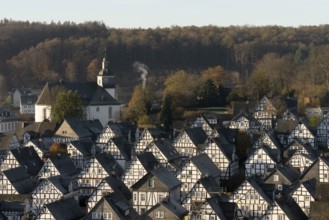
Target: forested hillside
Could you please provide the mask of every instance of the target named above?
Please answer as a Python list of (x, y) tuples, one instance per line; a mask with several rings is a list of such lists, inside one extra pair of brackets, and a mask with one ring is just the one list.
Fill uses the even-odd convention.
[(1, 90), (7, 89), (19, 86), (31, 86), (44, 83), (45, 81), (63, 79), (68, 81), (81, 80), (93, 80), (100, 68), (100, 63), (104, 53), (104, 48), (108, 48), (110, 52), (112, 70), (117, 74), (119, 79), (118, 83), (123, 85), (130, 80), (138, 78), (138, 74), (134, 74), (132, 65), (136, 61), (146, 64), (153, 74), (164, 73), (172, 73), (181, 69), (191, 72), (198, 73), (210, 67), (221, 66), (227, 73), (234, 72), (240, 73), (240, 83), (235, 95), (242, 97), (258, 97), (265, 94), (270, 95), (285, 94), (292, 92), (305, 96), (317, 96), (324, 101), (329, 88), (329, 25), (292, 27), (266, 26), (261, 27), (247, 26), (240, 26), (221, 27), (211, 26), (197, 27), (193, 26), (150, 29), (113, 29), (99, 22), (90, 22), (78, 24), (68, 22), (47, 24), (1, 20), (0, 25), (0, 74)]

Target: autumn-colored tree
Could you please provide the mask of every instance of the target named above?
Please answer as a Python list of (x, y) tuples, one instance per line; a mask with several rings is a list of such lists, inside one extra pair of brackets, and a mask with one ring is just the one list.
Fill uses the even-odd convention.
[(53, 142), (50, 147), (49, 150), (50, 155), (66, 154), (67, 154), (67, 148), (66, 144), (63, 143)]
[(77, 93), (73, 91), (69, 90), (70, 91), (63, 91), (59, 92), (53, 105), (52, 104), (51, 113), (51, 120), (60, 124), (65, 118), (69, 118), (73, 117), (82, 118), (84, 117), (84, 105), (81, 99)]
[(207, 69), (201, 72), (202, 79), (205, 81), (209, 80), (210, 79), (212, 80), (214, 84), (218, 87), (223, 83), (225, 76), (225, 70), (220, 66), (216, 66), (214, 67), (210, 67)]
[(95, 81), (96, 78), (100, 69), (99, 61), (97, 59), (93, 59), (88, 65), (87, 70), (87, 81)]
[(143, 119), (143, 124), (146, 120), (145, 121), (146, 116), (150, 113), (153, 99), (152, 92), (150, 91), (150, 87), (146, 86), (144, 89), (142, 85), (137, 85), (134, 90), (131, 98), (129, 102), (127, 107), (123, 110), (123, 118), (126, 120), (132, 121), (136, 123), (141, 119)]

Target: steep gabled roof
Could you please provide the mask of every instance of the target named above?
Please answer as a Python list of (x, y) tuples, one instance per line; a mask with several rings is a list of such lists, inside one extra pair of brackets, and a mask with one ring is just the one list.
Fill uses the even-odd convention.
[(122, 155), (125, 159), (125, 160), (130, 161), (131, 159), (131, 154), (133, 146), (131, 143), (129, 143), (125, 137), (121, 136), (122, 137), (115, 137), (110, 140), (111, 141), (112, 141), (119, 150)]
[(195, 156), (190, 159), (191, 161), (202, 175), (203, 176), (208, 176), (217, 177), (220, 175), (220, 171), (218, 168), (210, 158), (207, 154), (203, 153), (196, 156)]
[(113, 156), (109, 154), (104, 152), (104, 153), (97, 154), (96, 153), (95, 158), (97, 161), (104, 169), (108, 174), (114, 174), (120, 176), (122, 175), (124, 171), (114, 158)]
[(160, 139), (159, 140), (155, 140), (153, 143), (160, 152), (164, 155), (167, 160), (167, 161), (171, 162), (170, 161), (178, 159), (182, 157), (174, 147), (169, 140), (163, 139), (164, 140)]
[(229, 142), (222, 141), (222, 138), (216, 137), (217, 138), (212, 138), (213, 141), (220, 150), (223, 153), (227, 160), (232, 161), (232, 157), (234, 153), (235, 155), (235, 146), (231, 144), (227, 143)]
[(87, 141), (88, 140), (84, 141), (74, 141), (70, 142), (70, 146), (71, 145), (75, 148), (84, 156), (90, 156), (91, 154), (91, 153), (93, 146), (93, 142), (91, 141)]
[(129, 188), (136, 190), (140, 188), (142, 186), (147, 183), (148, 180), (154, 176), (156, 178), (165, 186), (170, 190), (174, 188), (179, 186), (181, 183), (174, 174), (169, 171), (165, 168), (163, 167), (159, 167), (152, 170), (151, 170), (139, 180)]
[(284, 120), (281, 119), (277, 120), (276, 128), (275, 129), (276, 133), (283, 134), (290, 134), (296, 127), (298, 123), (298, 121), (290, 120)]
[(72, 176), (78, 173), (78, 171), (70, 157), (66, 154), (61, 154), (63, 155), (54, 155), (49, 157), (49, 159), (56, 168), (61, 175), (66, 176)]
[(23, 122), (19, 122), (17, 126), (16, 134), (19, 140), (22, 140), (25, 133), (29, 133), (33, 135), (31, 136), (34, 138), (44, 137), (44, 136), (48, 137), (53, 135), (58, 127), (58, 124), (54, 122), (34, 122), (25, 126), (24, 127), (25, 123)]
[(164, 208), (178, 218), (174, 218), (176, 219), (182, 219), (188, 214), (188, 210), (187, 210), (180, 204), (173, 200), (164, 200), (158, 203), (141, 216), (143, 220), (144, 219), (149, 220), (150, 218), (146, 216), (160, 207), (164, 207)]
[(211, 206), (212, 209), (219, 218), (225, 220), (235, 220), (236, 218), (237, 208), (237, 204), (232, 202), (224, 202), (218, 197), (212, 197), (214, 198), (207, 199), (207, 203)]
[(45, 205), (49, 211), (55, 219), (67, 220), (76, 219), (80, 219), (85, 216), (84, 215), (84, 211), (79, 205), (73, 197), (71, 197), (71, 198), (59, 200)]
[(60, 176), (51, 176), (53, 177), (49, 177), (47, 180), (51, 183), (63, 194), (67, 194), (69, 192), (68, 190), (69, 180), (66, 180), (64, 179)]
[(23, 147), (19, 148), (16, 148), (11, 150), (11, 152), (12, 154), (20, 165), (21, 166), (25, 168), (30, 175), (37, 175), (38, 173), (41, 169), (44, 163), (43, 162), (36, 152), (33, 147)]
[(27, 194), (31, 192), (32, 192), (35, 187), (35, 183), (32, 180), (31, 176), (26, 172), (25, 168), (21, 167), (17, 167), (17, 168), (10, 169), (5, 171), (3, 171), (3, 173), (7, 178), (12, 185), (19, 194)]
[(308, 218), (306, 215), (297, 203), (290, 197), (287, 198), (282, 196), (281, 198), (275, 200), (275, 202), (281, 209), (284, 212), (288, 219), (294, 219), (303, 220), (307, 220)]
[(196, 127), (194, 128), (188, 128), (184, 129), (184, 131), (193, 143), (194, 145), (198, 147), (200, 144), (204, 144), (207, 139), (207, 136), (203, 129), (200, 127)]
[(132, 199), (131, 198), (131, 192), (127, 186), (124, 183), (121, 179), (114, 175), (110, 174), (108, 177), (104, 178), (104, 181), (111, 187), (114, 192), (117, 192), (122, 193), (123, 196), (128, 200)]
[(275, 189), (274, 185), (270, 184), (264, 184), (260, 183), (260, 182), (256, 177), (252, 177), (248, 179), (247, 178), (248, 183), (257, 191), (268, 204), (271, 204), (273, 201), (272, 196)]
[(278, 165), (264, 180), (264, 182), (271, 177), (271, 176), (275, 174), (279, 174), (287, 180), (292, 184), (298, 180), (298, 179), (301, 175), (300, 173), (296, 171), (293, 167), (287, 166), (282, 166)]
[(159, 165), (159, 162), (151, 152), (144, 152), (137, 155), (137, 158), (145, 169), (146, 171), (150, 171), (151, 170), (155, 167)]

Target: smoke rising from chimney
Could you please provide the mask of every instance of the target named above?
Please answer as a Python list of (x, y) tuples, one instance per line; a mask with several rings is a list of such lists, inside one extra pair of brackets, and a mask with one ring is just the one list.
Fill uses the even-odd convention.
[(142, 75), (140, 76), (143, 82), (143, 87), (144, 89), (146, 84), (148, 72), (149, 70), (148, 66), (144, 64), (137, 61), (135, 61), (133, 65), (133, 67), (137, 73), (138, 71), (138, 73)]

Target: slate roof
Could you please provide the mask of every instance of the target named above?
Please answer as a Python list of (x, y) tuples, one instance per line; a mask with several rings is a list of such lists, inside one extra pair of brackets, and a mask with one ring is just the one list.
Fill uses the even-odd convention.
[(163, 139), (164, 140), (160, 139), (159, 140), (155, 140), (153, 143), (159, 150), (164, 156), (167, 160), (169, 162), (173, 160), (175, 160), (181, 158), (181, 156), (176, 149), (169, 140)]
[(220, 183), (215, 180), (214, 177), (210, 176), (206, 176), (208, 177), (201, 177), (203, 178), (199, 179), (199, 183), (203, 186), (210, 195), (213, 196), (219, 193), (221, 188), (220, 187)]
[(67, 198), (69, 199), (64, 199), (49, 203), (45, 205), (54, 218), (57, 219), (66, 220), (79, 219), (83, 217), (84, 217), (84, 212), (82, 208), (79, 205), (74, 198)]
[(202, 144), (204, 144), (207, 139), (207, 136), (203, 129), (200, 127), (196, 127), (194, 128), (188, 128), (184, 129), (184, 131), (191, 140), (196, 147), (197, 147)]
[(228, 202), (224, 202), (219, 199), (221, 198), (215, 197), (213, 198), (207, 199), (207, 203), (211, 206), (212, 209), (219, 218), (225, 220), (235, 220), (236, 218), (237, 207), (236, 203)]
[[(94, 219), (92, 213), (95, 212), (100, 212), (97, 210), (107, 210), (107, 207), (108, 208), (113, 211), (113, 219), (128, 220), (132, 220), (139, 219), (139, 215), (138, 214), (132, 207), (129, 202), (129, 201), (122, 197), (120, 193), (115, 193), (115, 192), (103, 197), (97, 203), (90, 212), (86, 215), (84, 219), (89, 220), (90, 220)], [(125, 213), (129, 213), (126, 216)]]
[(302, 175), (292, 167), (291, 166), (287, 166), (277, 165), (277, 167), (265, 178), (264, 182), (266, 182), (266, 180), (276, 173), (279, 173), (291, 183), (291, 184), (298, 180), (298, 178)]
[(182, 219), (188, 214), (188, 210), (187, 210), (180, 204), (173, 200), (164, 200), (158, 203), (150, 209), (143, 215), (141, 216), (143, 220), (144, 219), (148, 220), (151, 218), (146, 216), (148, 215), (148, 214), (156, 210), (160, 207), (164, 207), (164, 208), (175, 216), (178, 218), (176, 219)]
[(130, 200), (132, 195), (131, 196), (131, 191), (129, 189), (124, 183), (121, 178), (118, 178), (118, 177), (111, 174), (108, 177), (104, 178), (104, 181), (112, 188), (114, 192), (117, 192), (122, 193), (123, 196), (128, 200)]
[(130, 187), (131, 189), (136, 190), (137, 190), (143, 185), (153, 176), (156, 178), (170, 190), (174, 188), (179, 186), (181, 183), (174, 174), (169, 171), (165, 168), (163, 167), (159, 167), (150, 171), (134, 184)]
[[(216, 137), (214, 138), (212, 138), (212, 139), (216, 145), (229, 161), (232, 161), (232, 157), (234, 153), (235, 155), (235, 146), (231, 144), (230, 144), (227, 142), (225, 142), (221, 140), (223, 138)], [(234, 157), (238, 158), (237, 156)]]
[(31, 192), (32, 192), (35, 187), (35, 183), (32, 180), (30, 175), (26, 172), (25, 168), (21, 167), (17, 167), (9, 170), (3, 171), (3, 173), (7, 178), (12, 185), (19, 194), (27, 194)]
[(250, 122), (254, 122), (255, 124), (255, 126), (260, 126), (262, 125), (253, 115), (249, 113), (244, 111), (245, 112), (242, 112), (235, 116), (231, 121), (237, 121), (239, 118), (244, 117)]
[(21, 105), (34, 105), (38, 98), (38, 95), (21, 95)]
[(43, 162), (36, 152), (33, 147), (19, 147), (21, 148), (16, 148), (11, 150), (12, 155), (13, 155), (19, 164), (27, 170), (27, 173), (33, 176), (38, 174), (42, 167), (44, 163)]
[(78, 173), (78, 171), (70, 157), (66, 154), (62, 154), (60, 155), (54, 155), (49, 157), (49, 159), (53, 164), (59, 172), (63, 177), (67, 177), (72, 176)]
[(158, 160), (157, 160), (153, 154), (154, 153), (148, 152), (143, 152), (137, 155), (137, 159), (138, 159), (146, 171), (151, 171), (149, 170), (155, 169), (153, 168), (159, 165), (159, 164)]
[(7, 201), (3, 201), (1, 202), (0, 203), (0, 211), (3, 212), (19, 212), (24, 213), (25, 205), (25, 203), (24, 202), (16, 201), (10, 201), (12, 202)]
[(308, 218), (297, 203), (290, 197), (287, 198), (282, 196), (281, 198), (277, 199), (275, 199), (276, 204), (279, 206), (288, 218), (289, 219), (307, 220)]
[(91, 151), (93, 147), (93, 142), (89, 141), (85, 140), (87, 141), (74, 141), (70, 142), (70, 146), (71, 145), (75, 148), (84, 156), (89, 156), (91, 155)]
[(123, 170), (121, 167), (113, 157), (113, 156), (107, 153), (106, 153), (95, 154), (95, 158), (97, 161), (104, 169), (108, 174), (114, 174), (120, 176), (122, 175), (124, 171)]
[(272, 197), (273, 193), (275, 189), (275, 186), (271, 184), (262, 184), (256, 177), (252, 177), (248, 179), (247, 180), (252, 187), (259, 193), (266, 202), (270, 204), (273, 202)]
[(49, 137), (53, 135), (58, 127), (58, 124), (54, 122), (34, 122), (25, 126), (25, 123), (23, 122), (19, 122), (17, 126), (16, 134), (19, 140), (21, 140), (23, 139), (23, 135), (28, 132), (33, 137), (30, 139), (44, 137)]
[(126, 161), (130, 161), (131, 159), (131, 152), (133, 147), (132, 143), (129, 143), (125, 137), (121, 136), (122, 137), (115, 137), (111, 139), (111, 140), (119, 150), (121, 154), (122, 154)]
[[(67, 123), (70, 127), (76, 134), (79, 138), (91, 137), (96, 138), (97, 135), (101, 133), (103, 129), (102, 125), (98, 119), (94, 120), (83, 120), (76, 118), (70, 118), (64, 120), (61, 126)], [(62, 136), (62, 134), (58, 134), (56, 131), (56, 135), (61, 136)], [(59, 131), (61, 128), (62, 127), (59, 127)]]
[(69, 180), (66, 180), (64, 179), (60, 176), (51, 176), (53, 177), (49, 177), (47, 180), (55, 186), (58, 190), (64, 194), (67, 194), (69, 192), (68, 189), (69, 184)]
[(47, 82), (42, 91), (35, 105), (52, 105), (54, 102), (58, 93), (62, 91), (76, 91), (82, 100), (89, 105), (120, 105), (120, 103), (115, 99), (103, 88), (98, 86), (96, 82), (59, 82), (49, 83)]
[(193, 157), (190, 159), (191, 161), (195, 166), (201, 174), (203, 176), (210, 176), (217, 177), (220, 175), (220, 171), (218, 168), (210, 158), (207, 154), (203, 153)]

